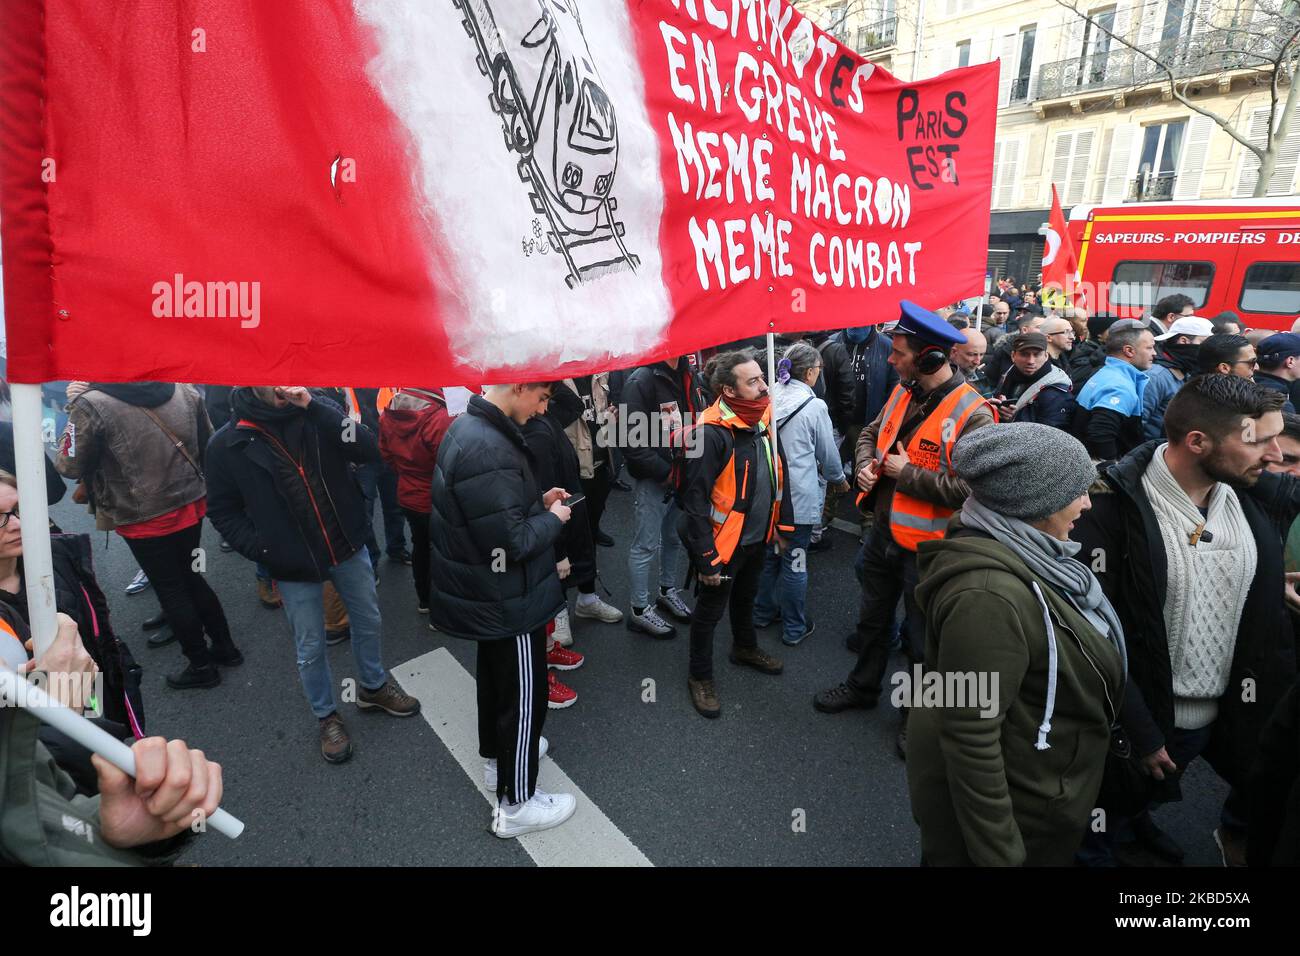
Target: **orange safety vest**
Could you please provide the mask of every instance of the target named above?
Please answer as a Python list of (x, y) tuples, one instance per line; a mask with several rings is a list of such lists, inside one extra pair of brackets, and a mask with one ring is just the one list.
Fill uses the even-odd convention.
[(400, 389), (393, 387), (383, 387), (378, 390), (376, 401), (377, 410), (382, 414)]
[[(730, 561), (740, 541), (746, 513), (734, 510), (737, 502), (748, 494), (750, 477), (748, 461), (738, 489), (734, 445), (732, 454), (718, 476), (712, 489), (710, 518), (716, 552), (713, 565), (724, 565)], [(783, 485), (783, 468), (770, 440), (772, 410), (770, 404), (756, 426), (761, 462), (769, 468), (769, 485), (772, 490), (772, 508), (764, 541), (770, 541), (778, 526)], [(697, 426), (711, 425), (739, 430), (749, 426), (725, 405), (725, 401), (720, 399), (702, 413), (697, 422)]]
[[(970, 416), (985, 400), (971, 385), (963, 383), (952, 390), (916, 430), (905, 447), (910, 463), (926, 470), (946, 473), (952, 470), (952, 449)], [(914, 552), (921, 541), (942, 539), (954, 510), (904, 494), (896, 487), (892, 499), (890, 519), (890, 530), (894, 540), (900, 546)], [(896, 386), (884, 409), (875, 455), (878, 465), (895, 445), (912, 398), (911, 390), (901, 385)]]

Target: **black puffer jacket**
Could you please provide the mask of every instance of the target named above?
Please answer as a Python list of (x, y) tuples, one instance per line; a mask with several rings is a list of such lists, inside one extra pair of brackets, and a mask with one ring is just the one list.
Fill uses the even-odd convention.
[(303, 414), (303, 468), (314, 472), (325, 490), (324, 500), (315, 502), (316, 509), (331, 509), (331, 523), (347, 539), (347, 556), (332, 550), (315, 510), (302, 504), (309, 499), (305, 485), (285, 487), (280, 452), (263, 432), (233, 419), (216, 432), (207, 448), (208, 516), (219, 533), (239, 554), (265, 565), (276, 579), (290, 581), (324, 581), (332, 564), (344, 560), (365, 544), (368, 517), (359, 485), (349, 464), (379, 461), (377, 437), (364, 425), (345, 430), (343, 409), (326, 398), (313, 398)]
[[(1161, 441), (1153, 439), (1106, 468), (1103, 476), (1110, 493), (1093, 493), (1092, 506), (1077, 522), (1070, 536), (1082, 544), (1080, 557), (1093, 567), (1125, 630), (1130, 679), (1119, 718), (1138, 756), (1151, 754), (1166, 744), (1175, 726), (1172, 668), (1163, 611), (1167, 587), (1167, 558), (1155, 515), (1142, 486), (1142, 477)], [(1295, 648), (1291, 621), (1283, 603), (1284, 565), (1279, 528), (1288, 527), (1300, 511), (1300, 480), (1289, 476), (1264, 473), (1253, 488), (1236, 492), (1257, 547), (1257, 567), (1240, 619), (1226, 692), (1221, 698), (1206, 758), (1229, 784), (1242, 785), (1254, 759), (1262, 729), (1296, 675)], [(1161, 800), (1180, 799), (1177, 778), (1167, 780)], [(1254, 680), (1253, 699), (1243, 702), (1243, 680)]]
[(632, 439), (621, 444), (628, 471), (632, 477), (666, 483), (671, 473), (672, 457), (666, 438), (672, 429), (659, 426), (664, 413), (674, 408), (681, 417), (681, 424), (691, 423), (710, 403), (706, 390), (697, 375), (682, 358), (675, 370), (662, 362), (638, 368), (627, 379), (623, 387), (618, 408), (620, 430), (626, 429), (625, 437)]
[(471, 398), (466, 412), (453, 422), (440, 446), (432, 483), (432, 510), (430, 518), (432, 591), (430, 621), (442, 632), (473, 640), (496, 640), (539, 631), (558, 613), (566, 601), (556, 570), (555, 544), (565, 525), (542, 506), (543, 489), (536, 480), (536, 463), (519, 427), (493, 404), (477, 394)]

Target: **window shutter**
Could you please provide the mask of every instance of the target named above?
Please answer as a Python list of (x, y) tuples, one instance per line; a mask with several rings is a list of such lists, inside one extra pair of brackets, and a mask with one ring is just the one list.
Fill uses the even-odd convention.
[(1133, 145), (1140, 127), (1135, 124), (1121, 124), (1114, 129), (1102, 198), (1104, 203), (1115, 204), (1125, 202), (1128, 192), (1131, 165), (1136, 152)]
[(1013, 206), (1016, 199), (1015, 192), (1020, 176), (1020, 159), (1022, 142), (1018, 139), (1003, 142), (999, 178), (997, 186), (997, 200), (994, 207), (1006, 209)]
[(1076, 134), (1072, 132), (1058, 135), (1055, 140), (1052, 163), (1051, 182), (1056, 185), (1058, 194), (1062, 199), (1063, 204), (1067, 204), (1065, 197), (1067, 192), (1066, 185), (1070, 176), (1070, 167)]
[(1075, 131), (1075, 138), (1069, 177), (1066, 190), (1061, 194), (1063, 206), (1067, 208), (1083, 202), (1087, 181), (1088, 172), (1091, 166), (1094, 131), (1090, 130)]
[(1199, 198), (1203, 170), (1215, 124), (1210, 118), (1194, 113), (1190, 119), (1186, 141), (1183, 145), (1181, 158), (1172, 199), (1179, 200), (1190, 200)]
[(1166, 6), (1165, 0), (1147, 0), (1141, 11), (1141, 20), (1138, 31), (1137, 46), (1147, 48), (1157, 42), (1163, 29)]
[(998, 104), (1000, 108), (1009, 104), (1012, 85), (1018, 65), (1016, 61), (1016, 53), (1018, 46), (1018, 37), (1016, 33), (1002, 35), (997, 52), (1000, 58), (1000, 70)]
[[(1284, 196), (1292, 193), (1297, 167), (1300, 163), (1300, 108), (1292, 116), (1287, 138), (1279, 149), (1274, 172), (1268, 191), (1268, 196)], [(1258, 178), (1259, 162), (1254, 153), (1242, 148), (1241, 164), (1235, 196), (1248, 197), (1252, 195)], [(1261, 108), (1251, 114), (1247, 135), (1250, 142), (1261, 147), (1267, 142), (1267, 108)]]
[[(1131, 39), (1130, 35), (1132, 20), (1132, 5), (1124, 0), (1120, 0), (1116, 6), (1116, 11), (1112, 31), (1116, 36), (1127, 40)], [(1122, 45), (1111, 39), (1110, 44), (1110, 50), (1121, 49)]]

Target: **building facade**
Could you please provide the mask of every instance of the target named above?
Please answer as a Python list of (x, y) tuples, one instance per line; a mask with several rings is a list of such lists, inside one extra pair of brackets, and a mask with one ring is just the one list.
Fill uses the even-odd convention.
[[(1049, 213), (1053, 183), (1067, 212), (1075, 205), (1250, 197), (1257, 183), (1258, 159), (1215, 122), (1172, 96), (1163, 67), (1170, 69), (1190, 102), (1213, 113), (1260, 146), (1266, 139), (1270, 75), (1249, 52), (1282, 12), (1297, 26), (1297, 14), (1280, 0), (1078, 0), (1079, 13), (1051, 0), (802, 0), (797, 7), (839, 39), (906, 82), (993, 59), (1002, 61), (990, 231), (990, 273), (1037, 281), (1043, 242), (1037, 231)], [(1295, 194), (1300, 156), (1300, 117), (1295, 116), (1268, 187), (1271, 197)], [(1123, 37), (1139, 49), (1117, 42)]]

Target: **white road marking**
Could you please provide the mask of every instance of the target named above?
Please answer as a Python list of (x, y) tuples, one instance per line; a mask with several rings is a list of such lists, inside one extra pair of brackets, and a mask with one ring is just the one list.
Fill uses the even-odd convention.
[[(495, 794), (489, 794), (483, 783), (483, 760), (478, 753), (475, 678), (444, 648), (440, 648), (392, 668), (392, 673), (405, 691), (421, 700), (421, 713), (485, 798), (489, 808), (495, 805)], [(573, 794), (578, 804), (574, 816), (560, 827), (515, 838), (539, 866), (654, 866), (651, 862), (559, 767), (551, 757), (541, 761), (537, 786), (544, 791)], [(546, 735), (562, 747), (562, 739)]]
[(836, 517), (831, 519), (831, 527), (841, 531), (855, 536), (856, 537), (862, 535), (862, 528), (858, 525), (841, 518)]

